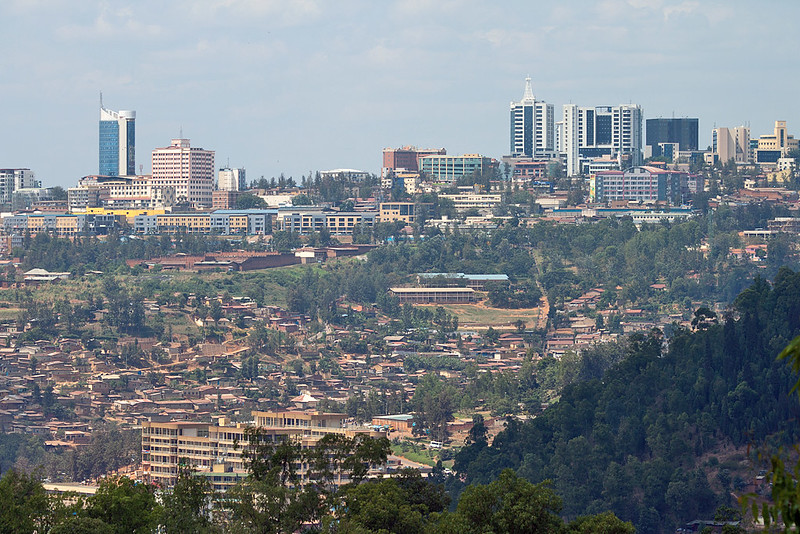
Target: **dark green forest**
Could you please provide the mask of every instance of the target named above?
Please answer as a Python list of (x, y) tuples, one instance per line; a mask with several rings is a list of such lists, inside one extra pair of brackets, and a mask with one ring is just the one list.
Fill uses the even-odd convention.
[[(623, 520), (632, 521), (639, 532), (672, 532), (680, 522), (712, 517), (716, 506), (730, 504), (728, 496), (715, 493), (703, 468), (703, 458), (726, 446), (755, 448), (794, 442), (799, 437), (796, 419), (800, 411), (795, 397), (789, 394), (795, 379), (786, 365), (775, 358), (800, 330), (800, 274), (782, 267), (772, 284), (759, 278), (736, 298), (729, 312), (718, 325), (716, 319), (698, 323), (696, 331), (678, 330), (666, 341), (659, 331), (633, 336), (625, 358), (599, 378), (566, 386), (558, 403), (526, 424), (511, 420), (490, 446), (485, 440), (476, 440), (457, 454), (455, 468), (462, 481), (454, 477), (449, 488), (456, 495), (463, 484), (488, 483), (508, 467), (534, 482), (552, 478), (556, 492), (563, 497), (565, 517), (611, 510)], [(745, 480), (719, 480), (725, 491), (740, 490)]]

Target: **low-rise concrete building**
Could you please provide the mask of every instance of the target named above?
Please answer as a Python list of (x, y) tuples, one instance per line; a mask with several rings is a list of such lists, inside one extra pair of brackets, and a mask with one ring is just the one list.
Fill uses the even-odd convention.
[(401, 303), (470, 303), (475, 301), (475, 290), (463, 287), (418, 287), (414, 288), (402, 287), (395, 287), (390, 289), (391, 294), (397, 297)]

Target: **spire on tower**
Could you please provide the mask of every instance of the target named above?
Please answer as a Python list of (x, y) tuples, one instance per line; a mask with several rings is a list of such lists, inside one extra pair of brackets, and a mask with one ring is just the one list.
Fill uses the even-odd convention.
[(535, 98), (532, 89), (531, 78), (529, 75), (525, 80), (525, 89), (524, 91), (523, 100), (535, 100)]

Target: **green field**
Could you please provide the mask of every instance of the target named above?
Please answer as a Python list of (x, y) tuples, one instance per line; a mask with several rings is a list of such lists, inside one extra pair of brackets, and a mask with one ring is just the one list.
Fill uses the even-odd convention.
[(516, 329), (514, 323), (518, 320), (524, 320), (527, 328), (536, 328), (540, 313), (540, 308), (522, 309), (503, 309), (486, 307), (481, 303), (476, 304), (454, 304), (442, 305), (448, 312), (456, 315), (459, 320), (459, 328), (465, 327), (478, 329), (491, 327), (495, 328)]
[(407, 459), (411, 461), (431, 466), (435, 466), (438, 456), (438, 452), (430, 450), (406, 441), (404, 441), (398, 444), (392, 444), (392, 453)]

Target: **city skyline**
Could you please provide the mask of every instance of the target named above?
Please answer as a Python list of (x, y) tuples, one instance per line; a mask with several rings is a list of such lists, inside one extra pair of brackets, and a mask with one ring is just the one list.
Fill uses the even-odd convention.
[[(14, 1), (0, 6), (0, 15), (11, 23), (9, 37), (0, 46), (0, 65), (15, 75), (0, 85), (5, 127), (0, 135), (0, 166), (32, 169), (45, 185), (67, 186), (96, 171), (98, 158), (97, 94), (103, 91), (107, 108), (136, 110), (137, 171), (150, 172), (147, 154), (181, 132), (235, 167), (247, 167), (249, 180), (279, 175), (294, 176), (331, 168), (356, 168), (379, 174), (383, 148), (407, 145), (445, 147), (450, 154), (480, 153), (497, 159), (508, 152), (508, 103), (522, 97), (525, 77), (530, 75), (535, 96), (559, 108), (568, 103), (615, 106), (629, 102), (642, 106), (643, 118), (700, 117), (699, 148), (710, 146), (712, 128), (750, 123), (753, 137), (770, 133), (775, 120), (786, 120), (790, 134), (800, 126), (797, 110), (790, 109), (792, 80), (771, 41), (778, 35), (790, 50), (799, 40), (790, 25), (800, 6), (784, 2), (767, 10), (742, 2), (674, 2), (655, 0), (579, 2), (566, 6), (516, 2), (499, 6), (480, 2), (400, 2), (377, 6), (360, 0), (339, 3), (223, 1), (169, 3), (86, 2), (79, 5), (60, 0)], [(790, 78), (775, 82), (778, 72)]]

